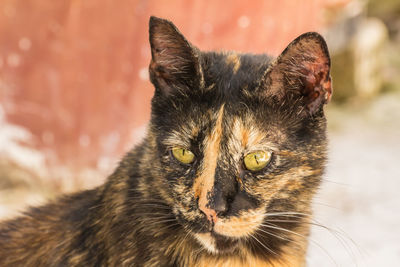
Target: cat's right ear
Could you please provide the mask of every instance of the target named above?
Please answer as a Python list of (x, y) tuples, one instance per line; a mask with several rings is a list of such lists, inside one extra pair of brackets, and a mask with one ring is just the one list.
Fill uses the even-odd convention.
[(189, 43), (174, 25), (171, 21), (151, 16), (149, 24), (149, 36), (151, 48), (152, 59), (149, 67), (150, 79), (155, 86), (156, 90), (167, 96), (176, 94), (178, 92), (184, 93), (184, 91), (200, 87), (202, 79), (198, 55), (198, 50)]
[(289, 101), (294, 103), (299, 102), (303, 104), (303, 110), (302, 115), (310, 115), (314, 114), (323, 107), (322, 106), (330, 101), (332, 93), (332, 86), (330, 74), (330, 59), (328, 49), (325, 41), (323, 37), (317, 33), (313, 32), (308, 32), (300, 36), (290, 43), (286, 49), (281, 54), (270, 66), (267, 70), (263, 80), (262, 89), (267, 89), (267, 95), (275, 98), (278, 102)]

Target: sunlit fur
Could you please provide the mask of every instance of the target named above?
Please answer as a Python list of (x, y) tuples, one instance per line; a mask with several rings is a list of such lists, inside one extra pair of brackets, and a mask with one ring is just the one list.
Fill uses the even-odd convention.
[[(329, 57), (325, 43), (320, 35), (313, 33), (304, 34), (291, 43), (277, 59), (264, 55), (232, 53), (202, 52), (190, 44), (169, 21), (153, 18), (150, 22), (150, 41), (152, 52), (150, 76), (156, 90), (152, 102), (151, 120), (144, 140), (127, 154), (105, 184), (97, 188), (64, 197), (51, 204), (30, 210), (23, 216), (0, 224), (0, 266), (245, 266), (304, 266), (311, 216), (311, 200), (320, 183), (326, 158), (326, 125), (322, 107), (330, 98)], [(272, 152), (271, 160), (264, 169), (253, 172), (243, 166), (243, 156), (256, 151)], [(175, 146), (189, 150), (195, 155), (193, 162), (184, 165), (170, 153)]]

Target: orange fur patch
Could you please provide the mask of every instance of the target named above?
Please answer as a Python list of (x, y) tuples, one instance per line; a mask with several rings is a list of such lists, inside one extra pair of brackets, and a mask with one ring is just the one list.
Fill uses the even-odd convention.
[(214, 183), (214, 177), (219, 153), (219, 149), (222, 135), (222, 121), (224, 109), (223, 105), (218, 112), (215, 126), (210, 136), (206, 137), (204, 143), (205, 143), (204, 158), (203, 166), (202, 171), (199, 177), (195, 179), (194, 188), (195, 196), (199, 198), (199, 207), (207, 216), (210, 221), (212, 218), (216, 219), (216, 213), (214, 210), (207, 208), (207, 194), (212, 190)]
[(236, 73), (240, 67), (241, 64), (239, 56), (235, 53), (230, 53), (232, 54), (227, 55), (226, 59), (226, 63), (229, 65), (232, 65), (232, 69), (234, 74), (236, 74)]
[(255, 267), (253, 266), (262, 267), (301, 267), (305, 266), (304, 256), (298, 256), (294, 254), (283, 255), (279, 260), (271, 259), (267, 261), (254, 256), (247, 252), (243, 252), (244, 255), (231, 255), (227, 257), (223, 257), (205, 256), (201, 257), (198, 261), (193, 264), (193, 266), (200, 267), (207, 267), (211, 266), (216, 267)]
[[(259, 145), (261, 142), (266, 136), (264, 132), (259, 130), (255, 127), (246, 127), (241, 120), (236, 118), (233, 123), (233, 134), (236, 141), (240, 143), (241, 147), (241, 149)], [(251, 121), (251, 117), (247, 119)]]

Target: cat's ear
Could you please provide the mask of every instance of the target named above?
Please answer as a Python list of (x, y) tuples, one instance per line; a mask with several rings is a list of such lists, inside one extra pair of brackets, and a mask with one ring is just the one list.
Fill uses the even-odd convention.
[(199, 87), (202, 79), (198, 55), (198, 50), (189, 43), (174, 25), (172, 22), (152, 16), (149, 23), (149, 36), (151, 48), (152, 59), (149, 68), (151, 80), (157, 89), (166, 95), (174, 94), (175, 92)]
[(322, 36), (314, 32), (309, 32), (300, 36), (290, 43), (286, 49), (281, 54), (271, 65), (267, 70), (263, 86), (267, 91), (267, 95), (274, 95), (278, 100), (297, 101), (300, 99), (305, 111), (309, 114), (313, 114), (319, 110), (321, 106), (329, 102), (332, 94), (332, 90), (330, 72), (330, 59), (328, 49), (325, 41)]

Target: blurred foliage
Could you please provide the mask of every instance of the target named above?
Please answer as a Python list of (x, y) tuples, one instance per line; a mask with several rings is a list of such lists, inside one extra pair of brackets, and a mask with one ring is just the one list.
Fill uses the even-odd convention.
[[(334, 102), (342, 104), (347, 103), (361, 102), (378, 97), (378, 94), (400, 90), (400, 0), (376, 0), (362, 1), (354, 0), (349, 4), (353, 4), (353, 7), (348, 6), (339, 12), (333, 12), (330, 17), (332, 26), (330, 30), (330, 42), (332, 50), (332, 75), (334, 83), (334, 93), (333, 98)], [(336, 20), (331, 18), (336, 14)]]
[(331, 75), (333, 78), (333, 86), (334, 90), (333, 97), (333, 101), (339, 103), (343, 103), (345, 100), (355, 96), (354, 71), (354, 60), (348, 60), (353, 58), (352, 51), (348, 48), (337, 53), (332, 56), (332, 64)]
[(400, 0), (369, 0), (367, 4), (367, 15), (376, 17), (382, 20), (385, 24), (388, 29), (390, 42), (388, 44), (385, 48), (385, 56), (386, 68), (382, 70), (383, 72), (385, 82), (382, 89), (383, 92), (391, 92), (400, 90)]
[(370, 16), (378, 17), (385, 21), (386, 22), (389, 20), (399, 20), (400, 10), (400, 1), (398, 0), (369, 0), (367, 3), (367, 15)]

